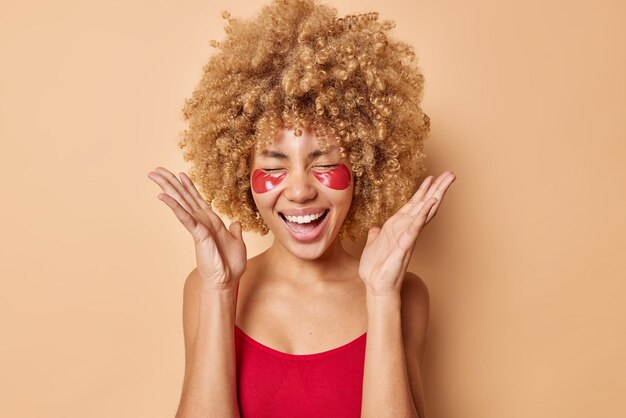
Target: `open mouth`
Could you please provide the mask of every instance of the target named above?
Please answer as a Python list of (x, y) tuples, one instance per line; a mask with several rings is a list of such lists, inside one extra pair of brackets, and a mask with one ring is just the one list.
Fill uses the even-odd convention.
[(318, 218), (307, 223), (303, 223), (293, 222), (289, 221), (283, 214), (279, 212), (281, 217), (290, 230), (297, 234), (308, 235), (312, 233), (317, 230), (319, 226), (323, 223), (329, 212), (329, 209), (326, 209), (322, 215)]

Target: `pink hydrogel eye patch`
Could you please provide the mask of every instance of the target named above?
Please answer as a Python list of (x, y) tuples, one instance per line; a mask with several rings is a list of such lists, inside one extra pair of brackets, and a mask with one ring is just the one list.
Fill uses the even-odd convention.
[(325, 186), (333, 189), (340, 190), (346, 189), (350, 184), (351, 178), (351, 174), (349, 168), (344, 164), (339, 164), (336, 168), (327, 171), (319, 172), (314, 171), (313, 175)]
[(276, 173), (268, 173), (264, 171), (259, 169), (255, 169), (252, 175), (251, 182), (252, 189), (257, 193), (263, 193), (267, 192), (275, 187), (282, 182), (286, 175), (284, 171)]

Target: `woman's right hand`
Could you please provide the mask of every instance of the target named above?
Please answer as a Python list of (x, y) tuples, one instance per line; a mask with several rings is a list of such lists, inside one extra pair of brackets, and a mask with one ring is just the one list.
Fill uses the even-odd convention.
[(185, 173), (179, 173), (181, 181), (172, 173), (163, 167), (159, 167), (149, 173), (148, 177), (157, 183), (165, 193), (161, 193), (157, 197), (169, 206), (179, 220), (191, 234), (195, 243), (197, 266), (198, 272), (205, 286), (211, 289), (222, 290), (236, 290), (239, 280), (245, 271), (247, 263), (247, 251), (242, 235), (241, 223), (237, 221), (231, 223), (228, 230), (221, 219), (199, 193), (190, 179)]

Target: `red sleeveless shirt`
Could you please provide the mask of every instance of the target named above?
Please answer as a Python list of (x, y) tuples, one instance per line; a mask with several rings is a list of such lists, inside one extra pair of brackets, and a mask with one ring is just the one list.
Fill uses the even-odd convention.
[(314, 418), (340, 418), (359, 418), (361, 412), (362, 390), (365, 354), (366, 333), (339, 347), (318, 353), (300, 355), (285, 353), (266, 346), (253, 339), (235, 325), (235, 335), (238, 401), (242, 418)]

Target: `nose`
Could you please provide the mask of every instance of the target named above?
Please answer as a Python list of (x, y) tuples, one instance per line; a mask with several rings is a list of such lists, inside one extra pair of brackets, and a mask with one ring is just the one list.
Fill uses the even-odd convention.
[(292, 171), (286, 176), (285, 180), (287, 183), (284, 192), (286, 198), (295, 202), (305, 202), (315, 198), (317, 194), (317, 190), (312, 182), (315, 180), (311, 174), (305, 171)]

